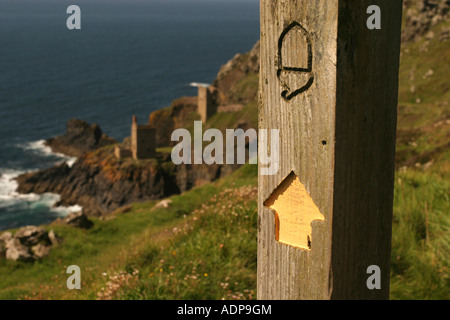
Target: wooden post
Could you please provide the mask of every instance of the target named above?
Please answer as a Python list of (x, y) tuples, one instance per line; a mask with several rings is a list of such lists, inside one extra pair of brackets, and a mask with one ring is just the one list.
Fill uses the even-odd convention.
[[(395, 164), (396, 119), (402, 0), (261, 0), (261, 60), (259, 129), (280, 129), (280, 166), (277, 175), (259, 175), (258, 299), (389, 299), (389, 293), (393, 192)], [(381, 29), (370, 30), (367, 25), (368, 7), (376, 4), (381, 10)], [(381, 289), (368, 287), (368, 268), (374, 265), (380, 268)]]

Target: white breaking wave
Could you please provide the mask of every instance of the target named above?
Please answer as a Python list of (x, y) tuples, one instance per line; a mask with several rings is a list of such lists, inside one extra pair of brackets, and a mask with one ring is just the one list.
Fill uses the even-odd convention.
[[(26, 202), (30, 203), (40, 201), (42, 196), (33, 193), (27, 194), (21, 194), (16, 191), (18, 186), (18, 182), (14, 179), (26, 172), (20, 171), (8, 169), (0, 169), (0, 208), (10, 207), (11, 206), (16, 205), (22, 202)], [(60, 199), (52, 199), (53, 204)], [(47, 196), (45, 200), (49, 202), (49, 197)]]
[(47, 193), (40, 195), (32, 193), (28, 194), (21, 194), (17, 192), (18, 183), (14, 179), (25, 172), (22, 171), (0, 168), (0, 208), (5, 208), (13, 206), (21, 206), (32, 209), (41, 206), (46, 206), (53, 212), (57, 213), (58, 216), (63, 217), (72, 212), (77, 212), (82, 210), (82, 207), (78, 205), (67, 207), (60, 206), (55, 208), (55, 204), (60, 200), (59, 194)]
[(69, 167), (72, 167), (75, 162), (76, 162), (77, 158), (75, 157), (69, 157), (61, 153), (56, 153), (52, 151), (50, 147), (45, 144), (46, 140), (39, 140), (37, 141), (29, 142), (22, 144), (17, 145), (18, 147), (35, 153), (42, 156), (54, 156), (61, 159), (62, 161), (66, 162)]
[(66, 161), (66, 162), (68, 166), (69, 167), (71, 168), (73, 166), (77, 159), (76, 157), (71, 157), (73, 158), (68, 158)]
[(18, 184), (14, 179), (24, 172), (20, 171), (16, 171), (8, 169), (0, 169), (0, 207), (8, 206), (7, 202), (13, 199), (18, 197), (18, 193), (16, 191)]
[(208, 87), (211, 85), (206, 83), (201, 83), (193, 82), (189, 84), (190, 86), (195, 87)]
[[(61, 156), (59, 155), (61, 154), (53, 153), (50, 147), (45, 144), (45, 140), (39, 140), (37, 141), (29, 142), (21, 144), (16, 145), (23, 149), (32, 151), (39, 154), (48, 156), (52, 155)], [(64, 156), (64, 155), (60, 155), (62, 156)]]
[[(59, 217), (63, 217), (72, 212), (77, 212), (82, 210), (83, 208), (78, 205), (67, 207), (59, 206), (55, 208), (55, 205), (60, 199), (60, 195), (51, 193), (39, 194), (32, 193), (28, 194), (21, 194), (17, 192), (18, 184), (15, 178), (22, 174), (26, 173), (26, 171), (7, 168), (0, 168), (0, 209), (11, 209), (21, 211), (33, 210), (41, 208), (48, 208), (49, 211), (54, 213)], [(45, 139), (17, 145), (15, 146), (24, 150), (28, 153), (32, 153), (40, 157), (54, 157), (56, 161), (62, 162), (66, 162), (69, 167), (73, 166), (77, 158), (72, 157), (68, 157), (62, 154), (52, 152), (51, 148), (45, 144)]]

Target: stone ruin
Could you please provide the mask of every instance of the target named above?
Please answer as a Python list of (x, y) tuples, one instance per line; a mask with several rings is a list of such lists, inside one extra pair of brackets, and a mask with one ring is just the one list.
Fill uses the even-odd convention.
[(123, 145), (115, 147), (114, 154), (117, 159), (129, 158), (131, 157), (136, 160), (140, 160), (154, 158), (156, 154), (156, 130), (154, 127), (147, 125), (138, 125), (136, 116), (133, 116), (132, 124), (131, 129), (131, 146), (125, 146)]
[(213, 87), (208, 87), (203, 85), (199, 85), (198, 88), (198, 113), (199, 113), (201, 117), (201, 121), (204, 123), (212, 116), (217, 112), (217, 106), (214, 97), (213, 99), (214, 89)]
[(242, 110), (244, 106), (240, 104), (224, 105), (219, 104), (221, 100), (219, 89), (213, 86), (202, 85), (200, 83), (198, 86), (198, 104), (197, 111), (200, 115), (202, 123), (206, 123), (214, 114), (219, 113), (233, 113)]
[(138, 125), (136, 116), (133, 116), (132, 130), (131, 135), (131, 150), (133, 158), (136, 160), (153, 158), (156, 154), (156, 130), (152, 126), (146, 125)]

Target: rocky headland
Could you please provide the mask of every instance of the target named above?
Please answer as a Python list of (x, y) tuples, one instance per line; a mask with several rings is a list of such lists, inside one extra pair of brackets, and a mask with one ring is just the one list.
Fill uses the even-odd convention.
[(61, 153), (68, 156), (74, 157), (78, 157), (87, 152), (93, 151), (105, 146), (116, 143), (117, 141), (103, 133), (100, 127), (96, 124), (90, 125), (86, 122), (78, 119), (70, 119), (66, 125), (66, 133), (60, 136), (46, 140), (45, 144), (51, 148), (54, 153)]
[[(21, 175), (17, 179), (19, 193), (55, 193), (62, 196), (56, 206), (66, 206), (81, 205), (84, 215), (97, 217), (107, 215), (120, 208), (135, 202), (161, 199), (172, 195), (181, 193), (196, 187), (223, 177), (238, 169), (241, 165), (174, 165), (171, 160), (170, 147), (174, 145), (170, 140), (173, 130), (180, 128), (191, 128), (194, 121), (200, 119), (197, 110), (197, 97), (183, 97), (173, 102), (171, 106), (151, 113), (148, 124), (156, 129), (157, 153), (153, 159), (137, 160), (130, 158), (117, 158), (114, 153), (115, 146), (126, 146), (130, 144), (129, 138), (120, 143), (104, 134), (99, 126), (95, 124), (91, 125), (82, 120), (72, 119), (67, 122), (66, 133), (58, 137), (49, 139), (45, 142), (53, 151), (77, 158), (76, 162), (70, 167), (66, 162), (47, 169)], [(259, 45), (257, 44), (249, 53), (236, 55), (232, 60), (222, 67), (213, 85), (215, 89), (214, 101), (218, 106), (239, 105), (243, 106), (256, 100), (259, 65)], [(243, 121), (242, 113), (231, 116), (226, 128), (256, 127), (255, 121)], [(225, 130), (225, 124), (222, 129), (218, 122), (206, 125)]]

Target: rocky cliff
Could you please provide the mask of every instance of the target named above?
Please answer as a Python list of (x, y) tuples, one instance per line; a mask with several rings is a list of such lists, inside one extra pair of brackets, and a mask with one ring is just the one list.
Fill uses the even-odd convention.
[(48, 192), (60, 194), (62, 198), (57, 205), (69, 206), (77, 204), (82, 206), (85, 214), (96, 216), (104, 215), (124, 205), (134, 202), (161, 198), (178, 192), (174, 179), (161, 164), (161, 158), (147, 161), (135, 161), (131, 159), (124, 161), (117, 160), (114, 156), (112, 147), (106, 147), (93, 152), (83, 153), (70, 169), (66, 163), (47, 169), (22, 175), (17, 178), (19, 193), (35, 193), (40, 194)]
[[(42, 194), (48, 192), (60, 194), (62, 199), (56, 205), (69, 206), (77, 204), (83, 207), (83, 212), (90, 216), (103, 216), (119, 208), (135, 202), (159, 199), (188, 190), (223, 177), (238, 169), (241, 165), (185, 165), (175, 166), (170, 159), (171, 134), (177, 128), (190, 128), (199, 117), (197, 111), (197, 97), (183, 97), (173, 102), (171, 106), (152, 113), (149, 117), (149, 124), (156, 128), (158, 147), (163, 147), (154, 159), (136, 161), (130, 158), (118, 159), (114, 156), (114, 148), (118, 143), (104, 134), (98, 125), (91, 125), (81, 120), (73, 119), (68, 121), (66, 133), (58, 137), (46, 140), (53, 151), (79, 158), (71, 168), (65, 163), (41, 171), (23, 174), (17, 178), (18, 192)], [(259, 48), (257, 44), (251, 52), (236, 56), (221, 69), (214, 83), (219, 94), (214, 97), (218, 105), (230, 103), (246, 103), (256, 100), (258, 70), (259, 72)], [(246, 82), (248, 78), (256, 79), (250, 86)], [(129, 143), (129, 139), (125, 139), (124, 144)]]
[(122, 160), (116, 159), (113, 153), (113, 147), (105, 147), (96, 151), (83, 154), (72, 167), (68, 167), (66, 163), (47, 169), (36, 172), (23, 174), (17, 178), (19, 193), (33, 193), (42, 194), (48, 192), (60, 194), (62, 199), (56, 205), (69, 206), (77, 204), (83, 207), (83, 212), (90, 216), (101, 216), (106, 215), (123, 206), (136, 202), (159, 199), (183, 192), (200, 185), (210, 182), (227, 175), (237, 169), (239, 165), (230, 166), (212, 165), (185, 165), (175, 166), (170, 159), (170, 154), (164, 153), (158, 153), (157, 158), (137, 161), (130, 158)]
[(50, 147), (53, 152), (63, 154), (74, 157), (78, 157), (87, 152), (92, 151), (104, 146), (118, 142), (103, 133), (100, 127), (96, 124), (90, 125), (85, 121), (77, 119), (70, 119), (66, 125), (66, 133), (58, 137), (46, 140), (46, 145)]

